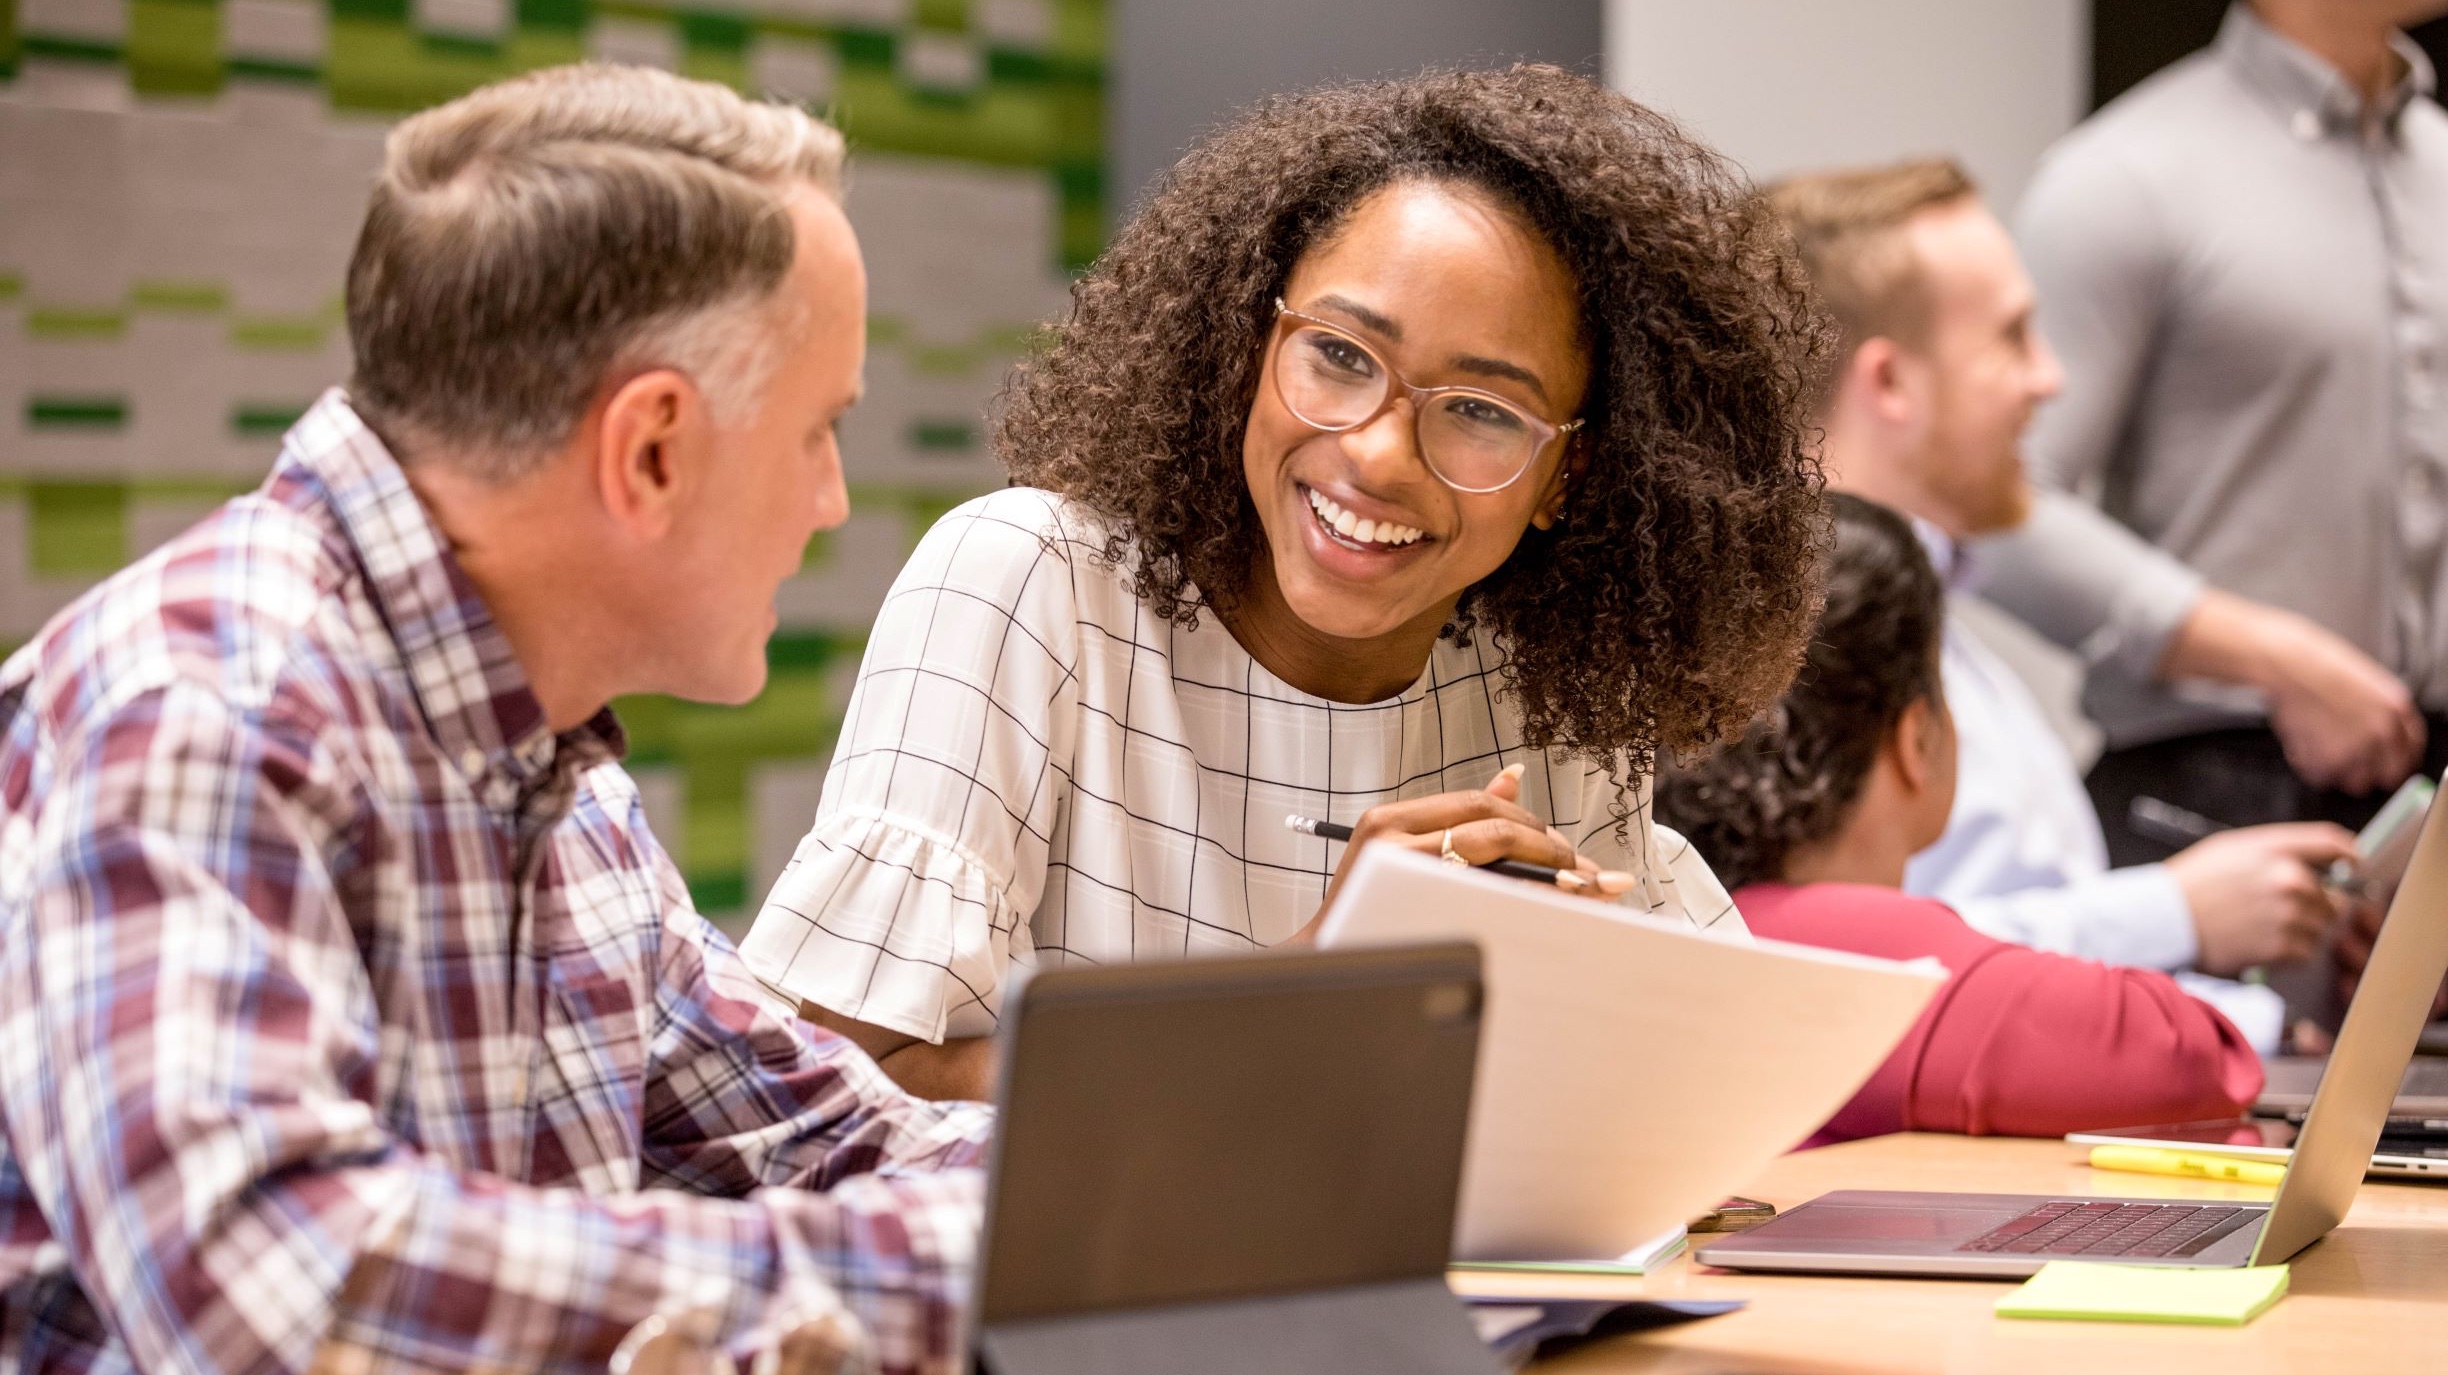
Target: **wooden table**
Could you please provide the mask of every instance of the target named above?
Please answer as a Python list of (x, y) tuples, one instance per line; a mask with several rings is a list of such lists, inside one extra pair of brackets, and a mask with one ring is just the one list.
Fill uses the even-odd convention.
[[(1659, 1331), (1593, 1343), (1534, 1367), (1542, 1375), (1601, 1372), (1672, 1372), (1676, 1375), (1796, 1375), (1800, 1372), (1903, 1372), (2190, 1375), (2255, 1375), (2448, 1372), (2448, 1185), (2366, 1183), (2344, 1224), (2294, 1259), (2289, 1297), (2244, 1328), (2000, 1320), (1990, 1310), (2009, 1285), (1999, 1282), (1749, 1275), (1712, 1270), (1681, 1257), (1645, 1279), (1480, 1275), (1455, 1280), (1468, 1293), (1635, 1298), (1745, 1299), (1746, 1310)], [(2092, 1171), (2062, 1142), (1900, 1135), (1788, 1155), (1745, 1193), (1788, 1208), (1834, 1188), (1867, 1188), (2260, 1199), (2271, 1190), (2155, 1176)]]

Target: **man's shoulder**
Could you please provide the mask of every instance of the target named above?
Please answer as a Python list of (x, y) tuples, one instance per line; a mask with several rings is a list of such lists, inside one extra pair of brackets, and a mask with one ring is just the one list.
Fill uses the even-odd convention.
[(581, 923), (586, 926), (598, 918), (618, 921), (618, 914), (635, 911), (639, 885), (653, 889), (660, 908), (694, 910), (694, 903), (676, 864), (653, 829), (645, 794), (634, 776), (619, 762), (607, 760), (584, 769), (577, 777), (572, 805), (562, 825), (580, 841), (586, 859), (570, 866), (565, 877), (583, 886), (596, 883), (611, 885), (582, 906), (596, 915)]
[(308, 510), (255, 493), (237, 498), (74, 600), (0, 670), (0, 690), (20, 695), (28, 709), (55, 726), (106, 718), (124, 704), (183, 684), (241, 713), (261, 712), (300, 681), (299, 668), (331, 667), (349, 630), (340, 594), (350, 572), (333, 527)]
[(652, 828), (643, 788), (622, 763), (610, 759), (584, 769), (577, 777), (570, 819), (582, 829), (609, 840), (612, 867), (626, 871), (654, 871), (668, 858)]
[(2228, 113), (2236, 101), (2251, 98), (2232, 66), (2213, 48), (2204, 48), (2168, 65), (2115, 97), (2078, 125), (2075, 134), (2087, 138), (2100, 136), (2152, 140), (2193, 131), (2206, 117)]
[(2063, 136), (2045, 155), (2034, 187), (2044, 193), (2049, 185), (2112, 176), (2131, 184), (2126, 188), (2140, 193), (2174, 175), (2180, 184), (2200, 174), (2218, 175), (2231, 161), (2201, 156), (2234, 138), (2239, 120), (2251, 117), (2251, 96), (2213, 50), (2202, 50), (2176, 62), (2116, 97)]
[(2021, 733), (2032, 730), (2053, 734), (2056, 729), (2021, 668), (2009, 656), (2007, 650), (2035, 666), (2047, 652), (2035, 633), (1974, 591), (1950, 591), (1941, 633), (1941, 672), (1950, 707), (1962, 706), (1970, 719), (1958, 723), (1965, 731), (1997, 729)]
[(2425, 167), (2437, 173), (2448, 172), (2448, 110), (2436, 98), (2417, 98), (2409, 102), (2401, 117), (2401, 137)]

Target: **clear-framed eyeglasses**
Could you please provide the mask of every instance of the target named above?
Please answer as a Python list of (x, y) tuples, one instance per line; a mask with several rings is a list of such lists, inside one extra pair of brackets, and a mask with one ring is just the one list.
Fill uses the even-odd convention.
[(1324, 433), (1348, 432), (1374, 422), (1400, 395), (1412, 401), (1417, 448), (1430, 471), (1456, 491), (1478, 494), (1500, 491), (1520, 479), (1549, 445), (1586, 424), (1581, 418), (1557, 425), (1490, 391), (1458, 386), (1423, 388), (1410, 385), (1370, 346), (1335, 324), (1291, 309), (1278, 297), (1272, 373), (1279, 399), (1297, 420)]

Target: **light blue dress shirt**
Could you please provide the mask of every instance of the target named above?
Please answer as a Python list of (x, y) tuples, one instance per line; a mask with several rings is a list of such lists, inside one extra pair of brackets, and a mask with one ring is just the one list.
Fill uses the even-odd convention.
[[(1942, 639), (1942, 683), (1958, 735), (1958, 782), (1953, 808), (1943, 837), (1909, 862), (1905, 889), (1947, 902), (1975, 929), (2001, 940), (2114, 964), (2184, 972), (2199, 955), (2194, 923), (2184, 894), (2165, 864), (2110, 869), (2101, 825), (2071, 757), (2037, 701), (2012, 668), (1950, 615)], [(2270, 989), (2185, 971), (2178, 981), (2229, 1017), (2260, 1052), (2275, 1051), (2284, 1023), (2283, 1002)], [(1967, 597), (1971, 567), (1944, 533), (1915, 522), (1953, 598)]]

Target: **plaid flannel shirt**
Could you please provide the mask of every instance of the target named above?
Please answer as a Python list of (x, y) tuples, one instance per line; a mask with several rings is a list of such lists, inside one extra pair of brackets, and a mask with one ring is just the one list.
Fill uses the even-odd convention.
[(905, 1097), (853, 1046), (774, 1012), (725, 940), (697, 915), (645, 822), (611, 714), (555, 737), (492, 621), (390, 455), (335, 391), (298, 423), (267, 483), (79, 600), (0, 673), (0, 1371), (600, 1371), (633, 1324), (682, 1311), (734, 1356), (760, 1351), (799, 1321), (848, 1308), (886, 1371), (954, 1370), (981, 1205), (988, 1109)]

